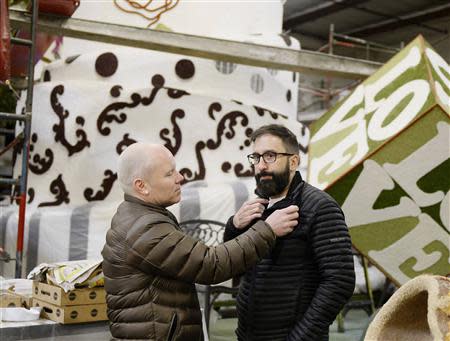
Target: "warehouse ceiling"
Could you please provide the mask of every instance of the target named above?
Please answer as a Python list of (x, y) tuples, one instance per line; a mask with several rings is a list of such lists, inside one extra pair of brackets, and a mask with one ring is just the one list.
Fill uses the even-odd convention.
[(296, 37), (301, 43), (303, 49), (329, 52), (328, 47), (331, 25), (334, 25), (334, 43), (332, 49), (334, 54), (385, 62), (399, 49), (420, 34), (432, 45), (443, 58), (450, 62), (450, 0), (334, 0), (330, 1), (320, 0), (287, 0), (284, 6), (283, 30), (287, 33)]

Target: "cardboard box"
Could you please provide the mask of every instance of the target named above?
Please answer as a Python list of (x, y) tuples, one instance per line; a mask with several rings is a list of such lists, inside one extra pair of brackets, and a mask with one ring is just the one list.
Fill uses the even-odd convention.
[(106, 295), (104, 287), (88, 288), (76, 289), (66, 293), (61, 287), (35, 281), (33, 284), (33, 298), (59, 306), (64, 306), (92, 304), (102, 304), (106, 303)]
[(9, 292), (5, 292), (0, 294), (0, 306), (1, 308), (12, 307), (21, 307), (22, 305), (22, 297), (16, 294)]
[(22, 307), (24, 307), (28, 309), (32, 307), (32, 296), (29, 296), (21, 295), (20, 294), (22, 302), (21, 300)]
[(101, 304), (87, 304), (81, 305), (59, 306), (37, 299), (33, 298), (32, 303), (33, 307), (41, 307), (43, 308), (41, 316), (59, 323), (68, 324), (100, 321), (108, 320), (105, 303)]

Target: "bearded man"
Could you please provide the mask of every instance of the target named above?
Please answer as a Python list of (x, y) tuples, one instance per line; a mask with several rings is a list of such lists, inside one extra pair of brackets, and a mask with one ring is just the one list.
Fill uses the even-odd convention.
[(290, 130), (280, 125), (268, 125), (259, 128), (252, 133), (253, 153), (247, 156), (250, 164), (254, 167), (258, 198), (245, 202), (235, 215), (228, 220), (224, 236), (225, 241), (233, 239), (243, 233), (257, 220), (265, 218), (275, 210), (292, 205), (298, 205), (300, 214), (298, 225), (293, 231), (282, 238), (278, 238), (272, 251), (245, 273), (241, 280), (237, 301), (238, 325), (236, 332), (239, 341), (289, 340), (304, 341), (323, 341), (329, 339), (329, 327), (354, 291), (355, 277), (350, 238), (343, 213), (335, 200), (326, 193), (306, 183), (297, 170), (300, 162), (299, 145), (295, 136)]
[(290, 232), (297, 225), (298, 207), (292, 206), (275, 212), (264, 221), (259, 220), (244, 234), (230, 242), (210, 247), (187, 235), (181, 230), (176, 217), (166, 208), (180, 201), (183, 177), (176, 168), (175, 158), (167, 148), (161, 145), (141, 142), (137, 142), (126, 148), (119, 157), (118, 168), (118, 179), (124, 194), (124, 200), (118, 207), (106, 236), (106, 243), (102, 252), (108, 317), (110, 321), (110, 330), (114, 340), (185, 341), (203, 341), (201, 313), (194, 283), (207, 284), (219, 283), (244, 272), (246, 268), (257, 262), (274, 244), (276, 239)]

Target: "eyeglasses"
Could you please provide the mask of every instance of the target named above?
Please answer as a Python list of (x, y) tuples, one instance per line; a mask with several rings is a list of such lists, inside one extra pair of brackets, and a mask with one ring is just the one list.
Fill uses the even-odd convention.
[(274, 163), (279, 155), (284, 156), (291, 156), (295, 154), (287, 153), (279, 153), (271, 151), (268, 151), (262, 154), (262, 155), (258, 153), (254, 153), (247, 155), (248, 160), (251, 165), (256, 165), (260, 162), (260, 158), (262, 157), (265, 163)]

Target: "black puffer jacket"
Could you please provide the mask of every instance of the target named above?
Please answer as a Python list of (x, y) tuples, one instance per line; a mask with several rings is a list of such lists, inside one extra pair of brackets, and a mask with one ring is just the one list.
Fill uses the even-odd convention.
[[(252, 341), (276, 340), (309, 341), (328, 340), (329, 326), (353, 293), (355, 278), (350, 236), (341, 210), (335, 200), (326, 193), (304, 182), (298, 171), (292, 181), (287, 197), (263, 212), (263, 220), (275, 210), (294, 204), (299, 205), (300, 225), (290, 234), (277, 240), (275, 246), (270, 254), (262, 259), (258, 264), (245, 273), (242, 279), (237, 299), (238, 319), (238, 327), (236, 331), (239, 340)], [(231, 217), (228, 222), (224, 236), (224, 240), (231, 240), (247, 229), (235, 229)]]
[(237, 239), (211, 248), (181, 232), (175, 217), (167, 210), (126, 195), (125, 200), (118, 208), (106, 237), (106, 244), (102, 252), (104, 260), (103, 267), (107, 297), (108, 314), (112, 336), (116, 339), (134, 339), (160, 341), (198, 341), (203, 339), (200, 308), (194, 283), (209, 284), (221, 282), (243, 272), (251, 265), (256, 263), (274, 245), (275, 235), (270, 227), (261, 221), (251, 227), (246, 234)]

